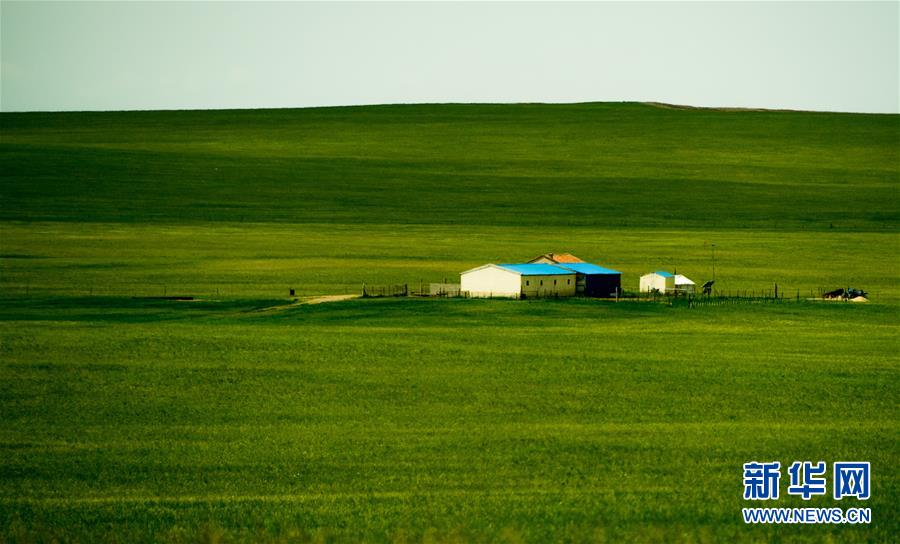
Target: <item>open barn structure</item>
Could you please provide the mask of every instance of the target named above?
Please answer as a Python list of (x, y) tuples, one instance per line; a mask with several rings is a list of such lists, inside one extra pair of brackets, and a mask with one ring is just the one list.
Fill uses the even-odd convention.
[(580, 263), (569, 263), (557, 265), (562, 268), (574, 271), (576, 275), (576, 294), (590, 297), (607, 298), (617, 296), (621, 288), (621, 272), (590, 263), (582, 262)]

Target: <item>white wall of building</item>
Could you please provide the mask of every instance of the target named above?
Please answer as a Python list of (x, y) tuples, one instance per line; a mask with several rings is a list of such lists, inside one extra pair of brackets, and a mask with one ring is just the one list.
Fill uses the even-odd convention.
[(493, 297), (503, 297), (518, 298), (523, 295), (527, 298), (554, 297), (574, 296), (576, 292), (576, 274), (538, 275), (522, 275), (495, 265), (487, 265), (461, 273), (460, 290), (472, 297), (478, 298)]
[(528, 298), (552, 297), (557, 296), (574, 296), (576, 292), (576, 276), (573, 272), (572, 274), (559, 275), (539, 276), (530, 275), (521, 277), (521, 285), (522, 293)]
[(461, 291), (471, 297), (506, 297), (519, 298), (521, 290), (521, 276), (514, 272), (492, 265), (488, 265), (461, 273)]
[(655, 289), (662, 293), (672, 292), (675, 288), (675, 278), (671, 276), (669, 277), (664, 276), (654, 273), (644, 275), (640, 277), (640, 292), (650, 292)]

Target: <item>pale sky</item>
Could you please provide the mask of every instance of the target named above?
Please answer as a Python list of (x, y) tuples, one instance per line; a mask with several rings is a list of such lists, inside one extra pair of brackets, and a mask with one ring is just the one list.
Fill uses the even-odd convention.
[(0, 7), (0, 110), (5, 111), (298, 107), (389, 103), (655, 101), (702, 106), (725, 106), (900, 113), (900, 2), (575, 2), (426, 3), (178, 2), (21, 2), (2, 0)]

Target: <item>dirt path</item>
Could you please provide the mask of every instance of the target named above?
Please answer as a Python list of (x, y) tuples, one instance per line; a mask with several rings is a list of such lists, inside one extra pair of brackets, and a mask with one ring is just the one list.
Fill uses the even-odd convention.
[(318, 304), (322, 303), (333, 302), (357, 298), (361, 295), (353, 294), (346, 294), (342, 295), (329, 295), (313, 297), (308, 299), (298, 301), (298, 302), (294, 304)]
[(289, 303), (250, 310), (250, 313), (272, 313), (282, 311), (294, 307), (302, 305), (326, 303), (352, 299), (360, 297), (360, 295), (354, 294), (346, 294), (342, 295), (325, 295), (309, 297), (305, 297)]

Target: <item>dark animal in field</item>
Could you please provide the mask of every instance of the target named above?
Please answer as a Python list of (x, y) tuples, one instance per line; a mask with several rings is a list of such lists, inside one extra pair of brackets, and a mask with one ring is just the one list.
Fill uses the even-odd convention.
[(835, 299), (839, 298), (848, 299), (853, 299), (859, 297), (866, 297), (868, 293), (861, 289), (849, 288), (845, 289), (839, 289), (822, 294), (824, 299)]
[(845, 292), (843, 288), (824, 293), (823, 298), (828, 299), (841, 298), (845, 296)]

